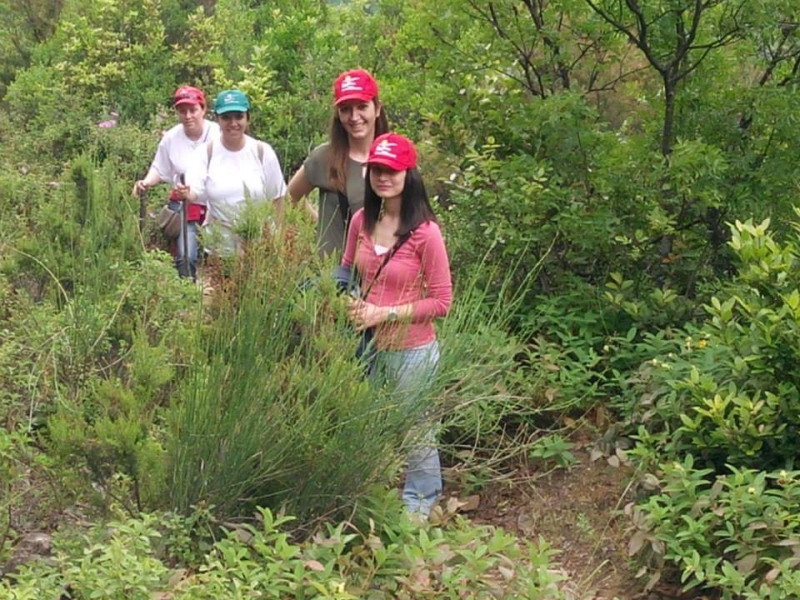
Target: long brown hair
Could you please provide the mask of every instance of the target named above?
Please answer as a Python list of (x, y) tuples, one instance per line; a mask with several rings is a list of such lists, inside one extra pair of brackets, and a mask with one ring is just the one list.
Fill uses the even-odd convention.
[[(334, 107), (330, 126), (329, 137), (330, 148), (329, 181), (332, 188), (346, 194), (346, 167), (349, 154), (349, 142), (348, 135), (338, 116), (338, 109)], [(371, 99), (378, 113), (375, 123), (374, 138), (390, 131), (388, 119), (384, 108), (377, 97)]]

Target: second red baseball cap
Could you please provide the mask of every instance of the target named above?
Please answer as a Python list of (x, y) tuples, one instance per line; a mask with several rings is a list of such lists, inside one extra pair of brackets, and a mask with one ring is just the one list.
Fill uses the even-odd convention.
[(401, 171), (417, 167), (417, 154), (413, 143), (407, 137), (394, 133), (386, 133), (376, 138), (372, 144), (366, 164), (378, 164), (383, 165), (395, 171)]

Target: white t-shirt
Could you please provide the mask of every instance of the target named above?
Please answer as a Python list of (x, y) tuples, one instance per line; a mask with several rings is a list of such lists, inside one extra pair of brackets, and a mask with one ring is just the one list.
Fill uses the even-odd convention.
[(151, 166), (159, 175), (163, 182), (173, 184), (175, 175), (186, 173), (196, 148), (209, 140), (215, 140), (219, 138), (219, 126), (215, 122), (204, 120), (203, 132), (198, 140), (192, 140), (186, 135), (182, 124), (175, 125), (163, 135)]
[[(230, 230), (248, 203), (256, 204), (281, 198), (286, 195), (286, 186), (277, 156), (270, 145), (246, 135), (244, 148), (237, 151), (229, 151), (218, 139), (213, 143), (209, 162), (207, 144), (197, 148), (192, 157), (186, 176), (186, 183), (197, 195), (199, 204), (206, 204), (208, 208), (206, 224), (221, 226), (221, 247), (206, 246), (213, 253), (226, 253), (235, 249), (237, 243)], [(263, 159), (259, 161), (258, 144), (263, 147)]]

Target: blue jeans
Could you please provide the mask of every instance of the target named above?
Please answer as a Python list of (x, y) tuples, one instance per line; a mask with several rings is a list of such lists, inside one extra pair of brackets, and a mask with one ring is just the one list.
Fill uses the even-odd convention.
[[(175, 260), (175, 265), (180, 277), (186, 277), (191, 276), (193, 280), (196, 280), (196, 270), (198, 254), (197, 233), (197, 222), (189, 222), (187, 225), (187, 238), (188, 264), (184, 253), (183, 226), (177, 240), (177, 248)], [(182, 202), (170, 201), (168, 206), (173, 210), (177, 211), (181, 210)]]
[[(420, 401), (420, 397), (426, 393), (437, 369), (439, 354), (438, 343), (434, 341), (423, 346), (406, 350), (390, 351), (379, 350), (375, 353), (369, 373), (370, 380), (380, 384), (387, 383), (395, 386), (395, 391), (400, 399), (412, 405)], [(442, 491), (442, 481), (440, 461), (433, 428), (420, 433), (407, 458), (408, 465), (403, 492), (403, 501), (409, 513), (418, 513), (427, 517), (434, 503)], [(423, 414), (422, 410), (414, 410), (414, 414)]]

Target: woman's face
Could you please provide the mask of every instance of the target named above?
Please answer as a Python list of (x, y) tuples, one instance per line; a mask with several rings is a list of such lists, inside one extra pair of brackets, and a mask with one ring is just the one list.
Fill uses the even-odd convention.
[(200, 104), (182, 104), (175, 108), (177, 114), (180, 122), (183, 126), (185, 132), (188, 136), (193, 137), (202, 134), (203, 128), (203, 123), (205, 111), (205, 107)]
[(345, 102), (337, 107), (337, 115), (350, 139), (372, 139), (374, 136), (376, 120), (380, 113), (380, 108), (376, 105), (375, 101), (365, 101), (353, 100), (355, 101)]
[(249, 121), (248, 114), (244, 112), (235, 111), (231, 111), (217, 115), (217, 119), (221, 130), (223, 141), (234, 144), (241, 142), (247, 131)]
[(370, 167), (370, 184), (376, 195), (385, 200), (389, 200), (401, 197), (405, 184), (407, 170), (396, 171), (384, 166), (373, 163)]

